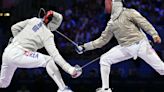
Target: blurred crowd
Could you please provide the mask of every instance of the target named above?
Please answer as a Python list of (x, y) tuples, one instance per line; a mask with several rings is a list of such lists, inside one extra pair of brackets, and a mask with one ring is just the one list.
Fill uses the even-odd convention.
[[(81, 44), (85, 42), (87, 42), (94, 39), (98, 34), (100, 34), (104, 27), (105, 20), (104, 16), (105, 16), (104, 10), (102, 6), (102, 0), (74, 0), (71, 5), (67, 5), (69, 6), (64, 10), (64, 12), (62, 11), (64, 18), (63, 22), (59, 30), (70, 38), (76, 42), (76, 43)], [(62, 44), (61, 46), (65, 47), (70, 46), (70, 43), (66, 44), (64, 44), (60, 43)], [(66, 41), (65, 43), (67, 43)]]
[(131, 0), (126, 0), (128, 1), (127, 6), (127, 7), (131, 7), (137, 9), (140, 13), (141, 11), (141, 14), (145, 16), (152, 24), (157, 25), (164, 26), (163, 22), (161, 21), (164, 20), (164, 5), (163, 0), (139, 0), (135, 1)]

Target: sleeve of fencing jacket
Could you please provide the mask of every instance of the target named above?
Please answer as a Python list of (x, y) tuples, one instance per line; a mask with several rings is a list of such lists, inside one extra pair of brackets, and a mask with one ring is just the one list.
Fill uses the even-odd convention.
[(71, 66), (70, 64), (66, 62), (66, 61), (60, 54), (57, 48), (56, 47), (54, 40), (54, 37), (53, 36), (49, 37), (46, 41), (45, 39), (44, 44), (45, 48), (49, 54), (53, 59), (55, 63), (59, 65), (62, 69), (68, 73), (69, 73), (69, 70)]
[(131, 8), (129, 15), (130, 13), (130, 18), (132, 22), (133, 22), (139, 27), (145, 31), (147, 33), (153, 37), (153, 36), (157, 36), (158, 34), (154, 27), (153, 27), (151, 23), (150, 25), (150, 22), (138, 12), (136, 10), (132, 9)]
[(28, 24), (29, 20), (29, 19), (22, 21), (17, 23), (13, 25), (12, 26), (11, 28), (12, 34), (14, 37), (20, 32), (21, 32), (22, 29)]
[(97, 48), (101, 48), (102, 47), (110, 41), (113, 36), (113, 34), (110, 30), (108, 24), (107, 26), (103, 32), (102, 32), (100, 37), (95, 40), (84, 44), (84, 47), (86, 51), (88, 50), (92, 50)]

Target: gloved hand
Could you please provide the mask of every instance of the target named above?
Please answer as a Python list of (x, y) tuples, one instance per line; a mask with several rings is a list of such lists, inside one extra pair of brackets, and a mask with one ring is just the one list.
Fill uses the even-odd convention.
[(82, 45), (78, 46), (77, 45), (75, 49), (78, 54), (83, 54), (85, 50), (84, 46)]
[(82, 69), (79, 65), (75, 65), (73, 75), (72, 73), (72, 78), (75, 78), (79, 77), (82, 73)]
[(161, 38), (157, 35), (155, 36), (153, 36), (154, 43), (161, 43)]
[(50, 22), (53, 16), (53, 12), (54, 11), (51, 10), (47, 11), (46, 15), (44, 17), (44, 23), (47, 24)]

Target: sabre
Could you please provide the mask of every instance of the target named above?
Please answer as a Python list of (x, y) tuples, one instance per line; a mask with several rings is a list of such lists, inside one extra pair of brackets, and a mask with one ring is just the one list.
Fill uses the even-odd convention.
[[(62, 36), (70, 42), (77, 47), (78, 47), (78, 44), (74, 42), (74, 41), (69, 38), (62, 33), (56, 30), (55, 31), (55, 32)], [(93, 63), (99, 59), (101, 58), (99, 57), (98, 57), (94, 59), (88, 63), (87, 63), (81, 67), (82, 69), (89, 65)], [(41, 16), (40, 15), (42, 10), (44, 13), (45, 14), (46, 13), (44, 8), (40, 8), (38, 15), (39, 19)]]
[(62, 33), (56, 30), (55, 32), (59, 34), (69, 41), (70, 42), (77, 47), (78, 47), (78, 44), (76, 43), (72, 40), (66, 36)]
[(44, 8), (40, 8), (40, 9), (38, 13), (38, 17), (41, 18), (41, 16), (42, 10), (45, 16), (46, 12)]
[[(72, 40), (66, 36), (62, 33), (56, 30), (55, 32), (61, 35), (62, 36), (74, 45), (78, 47), (78, 44), (76, 43)], [(82, 69), (91, 64), (100, 59), (100, 57), (98, 57), (96, 58), (91, 61), (87, 63), (81, 67)]]
[(81, 67), (82, 69), (91, 64), (100, 59), (100, 57), (98, 57), (94, 59), (88, 63), (87, 63)]

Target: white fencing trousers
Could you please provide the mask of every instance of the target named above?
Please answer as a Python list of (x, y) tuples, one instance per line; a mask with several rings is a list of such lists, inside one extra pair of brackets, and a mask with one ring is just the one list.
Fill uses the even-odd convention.
[(113, 64), (129, 59), (134, 57), (135, 59), (137, 56), (141, 58), (148, 64), (157, 71), (160, 75), (164, 75), (164, 64), (163, 62), (156, 53), (147, 40), (141, 40), (141, 41), (130, 46), (125, 47), (118, 45), (114, 47), (110, 50), (101, 56), (100, 60), (100, 64), (105, 65), (110, 67), (111, 65), (112, 64)]
[(42, 67), (46, 67), (47, 63), (51, 60), (53, 59), (50, 56), (46, 55), (36, 52), (26, 51), (22, 49), (17, 46), (16, 47), (12, 44), (11, 44), (9, 45), (8, 45), (3, 54), (2, 58), (2, 62), (0, 76), (0, 88), (4, 88), (8, 87), (10, 83), (14, 73), (17, 68), (33, 68)]

